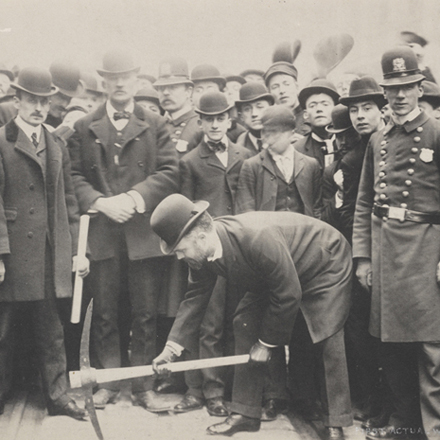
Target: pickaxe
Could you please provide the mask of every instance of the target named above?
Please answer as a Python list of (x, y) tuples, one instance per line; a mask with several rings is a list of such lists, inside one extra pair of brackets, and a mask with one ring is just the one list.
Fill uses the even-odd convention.
[[(82, 388), (85, 395), (85, 406), (97, 436), (100, 440), (104, 440), (103, 436), (96, 413), (93, 400), (93, 387), (98, 384), (135, 378), (150, 376), (156, 374), (151, 366), (141, 366), (121, 368), (103, 369), (96, 370), (90, 366), (89, 349), (89, 343), (93, 304), (93, 299), (88, 306), (81, 338), (80, 355), (80, 371), (73, 371), (69, 372), (71, 388)], [(218, 358), (213, 358), (172, 363), (168, 364), (166, 367), (169, 372), (175, 372), (242, 364), (249, 362), (249, 354)]]

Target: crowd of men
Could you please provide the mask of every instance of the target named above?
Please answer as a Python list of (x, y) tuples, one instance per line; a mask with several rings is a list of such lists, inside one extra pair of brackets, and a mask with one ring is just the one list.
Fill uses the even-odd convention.
[[(26, 67), (13, 72), (0, 65), (0, 327), (0, 414), (24, 375), (34, 380), (38, 369), (49, 415), (63, 414), (81, 420), (87, 415), (69, 396), (66, 372), (78, 366), (79, 328), (69, 323), (73, 270), (85, 278), (85, 298), (93, 297), (91, 366), (101, 369), (152, 364), (158, 376), (131, 380), (132, 403), (157, 412), (156, 395), (181, 391), (183, 398), (172, 410), (181, 413), (205, 407), (211, 416), (225, 419), (207, 429), (211, 435), (231, 435), (240, 431), (259, 431), (261, 422), (274, 420), (290, 407), (307, 420), (323, 420), (327, 439), (342, 440), (345, 428), (359, 419), (368, 439), (433, 438), (440, 432), (440, 207), (440, 89), (422, 57), (426, 39), (412, 32), (401, 32), (401, 44), (382, 54), (382, 79), (347, 72), (336, 86), (326, 78), (317, 78), (300, 90), (292, 52), (282, 50), (265, 72), (250, 68), (239, 75), (222, 75), (214, 65), (202, 64), (190, 70), (186, 61), (178, 57), (161, 60), (157, 78), (143, 73), (126, 50), (105, 53), (96, 77), (64, 62), (54, 62), (49, 69)], [(229, 368), (210, 368), (177, 375), (164, 374), (169, 363), (179, 359), (217, 358), (233, 354), (250, 354), (250, 363)], [(92, 400), (100, 410), (119, 399), (121, 382), (99, 384)], [(76, 256), (80, 214), (91, 215), (86, 258)]]

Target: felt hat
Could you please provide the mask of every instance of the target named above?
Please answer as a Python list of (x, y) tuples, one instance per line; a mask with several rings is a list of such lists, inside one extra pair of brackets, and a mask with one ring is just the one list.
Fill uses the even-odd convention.
[(428, 41), (424, 38), (414, 32), (410, 31), (402, 31), (400, 34), (401, 39), (404, 43), (409, 44), (415, 43), (418, 44), (423, 47), (427, 45)]
[(226, 85), (226, 78), (220, 75), (219, 70), (214, 66), (207, 64), (202, 64), (194, 67), (191, 73), (191, 80), (195, 83), (201, 81), (213, 81), (219, 85), (220, 90), (223, 90)]
[(244, 84), (241, 88), (239, 92), (239, 99), (234, 103), (238, 106), (242, 104), (247, 103), (253, 102), (262, 99), (266, 99), (272, 106), (274, 103), (274, 97), (269, 93), (267, 89), (263, 84), (256, 82), (251, 82)]
[(242, 76), (238, 75), (229, 74), (225, 74), (224, 77), (225, 77), (227, 82), (234, 81), (239, 83), (243, 85), (247, 82), (246, 81)]
[(14, 75), (12, 71), (6, 68), (6, 66), (2, 63), (0, 63), (0, 73), (4, 74), (8, 77), (11, 82), (14, 81)]
[(264, 71), (263, 71), (259, 69), (247, 69), (240, 73), (240, 76), (244, 78), (245, 76), (250, 75), (254, 75), (261, 76), (263, 79), (264, 77)]
[(269, 85), (269, 81), (272, 76), (276, 74), (283, 74), (291, 76), (296, 80), (298, 79), (298, 72), (295, 66), (288, 62), (284, 61), (280, 61), (271, 65), (264, 75), (264, 79), (267, 87)]
[(307, 100), (309, 97), (315, 94), (326, 94), (330, 96), (333, 100), (335, 104), (337, 104), (340, 96), (337, 91), (333, 83), (326, 79), (320, 78), (314, 80), (307, 86), (302, 89), (297, 97), (302, 108), (305, 109)]
[(151, 101), (160, 106), (160, 103), (158, 94), (156, 90), (152, 88), (143, 88), (136, 92), (134, 99), (136, 101), (146, 100)]
[(80, 78), (80, 69), (70, 63), (60, 62), (57, 61), (52, 63), (49, 69), (52, 76), (52, 80), (55, 86), (58, 86), (59, 92), (68, 97), (72, 98), (80, 95), (84, 90), (84, 84)]
[(84, 72), (80, 72), (80, 77), (83, 83), (85, 90), (94, 93), (98, 95), (104, 95), (105, 91), (101, 88), (99, 83), (96, 77), (92, 74)]
[(422, 84), (423, 92), (423, 96), (418, 100), (421, 101), (426, 101), (436, 108), (440, 106), (440, 87), (435, 83), (428, 81), (424, 81)]
[(159, 75), (157, 81), (155, 81), (153, 85), (155, 88), (162, 86), (171, 85), (186, 84), (192, 86), (194, 85), (189, 76), (188, 64), (184, 59), (180, 58), (173, 57), (162, 60), (159, 65)]
[(295, 121), (295, 117), (292, 111), (288, 107), (281, 105), (273, 105), (275, 106), (268, 107), (263, 113), (261, 117), (261, 122), (263, 127), (267, 127), (271, 126), (276, 127), (283, 127), (289, 130), (295, 129), (296, 125)]
[(134, 61), (132, 57), (129, 52), (123, 50), (117, 49), (119, 50), (113, 50), (108, 52), (104, 55), (102, 65), (102, 69), (97, 69), (97, 73), (101, 76), (108, 74), (122, 74), (132, 72), (138, 72), (140, 69), (140, 67), (135, 65)]
[(341, 133), (351, 128), (352, 128), (352, 123), (350, 118), (349, 111), (348, 107), (342, 104), (337, 104), (332, 110), (331, 115), (332, 123), (326, 127), (326, 131), (334, 134)]
[(52, 77), (49, 70), (37, 67), (28, 67), (22, 69), (19, 74), (16, 82), (11, 84), (11, 87), (17, 90), (21, 90), (37, 96), (52, 96), (58, 92), (58, 88), (52, 84)]
[(373, 100), (377, 104), (380, 109), (388, 102), (384, 97), (382, 89), (373, 77), (368, 76), (364, 76), (351, 82), (348, 96), (339, 98), (339, 102), (342, 104), (348, 106), (351, 104), (363, 101)]
[(221, 114), (226, 112), (235, 106), (233, 105), (229, 105), (226, 97), (224, 93), (217, 91), (210, 91), (203, 94), (200, 98), (199, 102), (199, 106), (194, 109), (198, 114), (209, 116), (213, 116)]
[(176, 193), (169, 196), (162, 200), (153, 212), (150, 221), (151, 226), (153, 230), (161, 239), (160, 247), (164, 254), (169, 254), (173, 251), (185, 234), (199, 217), (209, 208), (209, 202), (205, 201), (197, 201), (193, 202), (184, 196)]

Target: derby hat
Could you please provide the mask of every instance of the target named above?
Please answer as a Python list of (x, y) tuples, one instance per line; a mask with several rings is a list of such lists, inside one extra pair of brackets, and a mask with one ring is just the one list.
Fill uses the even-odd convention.
[(240, 88), (239, 95), (240, 99), (235, 102), (236, 106), (246, 103), (248, 103), (263, 99), (267, 101), (272, 105), (274, 104), (274, 97), (271, 95), (263, 84), (255, 82), (250, 82), (245, 84)]
[(351, 104), (363, 101), (367, 101), (371, 100), (375, 102), (381, 109), (387, 102), (383, 94), (383, 90), (382, 89), (373, 77), (368, 76), (364, 76), (351, 82), (348, 96), (339, 98), (339, 102), (342, 104), (348, 106)]
[(82, 81), (86, 91), (91, 92), (98, 95), (104, 95), (105, 91), (101, 88), (99, 83), (96, 77), (92, 74), (84, 72), (81, 72), (80, 76), (81, 80)]
[(432, 105), (436, 108), (440, 106), (440, 87), (436, 84), (432, 82), (428, 81), (424, 81), (422, 84), (423, 92), (423, 94), (421, 98), (419, 98), (419, 101), (426, 101)]
[(162, 86), (171, 85), (186, 84), (192, 86), (194, 85), (189, 76), (188, 66), (187, 62), (183, 58), (168, 58), (161, 61), (159, 65), (159, 76), (156, 82), (152, 85), (156, 88)]
[(225, 74), (224, 77), (225, 77), (227, 82), (230, 82), (234, 81), (239, 83), (243, 85), (247, 82), (246, 81), (242, 76), (238, 75), (229, 74)]
[(160, 237), (161, 241), (160, 247), (164, 254), (171, 254), (175, 248), (183, 237), (187, 233), (197, 220), (209, 207), (209, 202), (201, 200), (193, 202), (181, 194), (172, 194), (161, 201), (152, 214), (150, 221), (151, 226), (154, 232)]
[(130, 53), (124, 50), (116, 49), (118, 50), (113, 50), (106, 53), (103, 55), (102, 69), (97, 69), (97, 73), (101, 76), (108, 74), (122, 74), (132, 72), (136, 72), (136, 73), (140, 70), (140, 66), (136, 66), (132, 57)]
[(428, 41), (424, 38), (414, 32), (408, 31), (402, 31), (400, 34), (401, 39), (404, 43), (408, 44), (412, 44), (414, 43), (418, 44), (423, 47), (427, 45)]
[(157, 79), (153, 76), (145, 73), (139, 73), (137, 76), (138, 79), (144, 79), (148, 80), (152, 85), (156, 80)]
[(160, 103), (158, 94), (156, 90), (152, 88), (149, 88), (145, 87), (147, 88), (143, 88), (136, 92), (135, 97), (134, 95), (134, 100), (137, 101), (147, 100), (155, 103), (156, 104), (160, 107)]
[(17, 90), (21, 90), (37, 96), (51, 96), (58, 93), (58, 88), (52, 84), (52, 76), (48, 70), (37, 67), (28, 67), (21, 70), (18, 76), (16, 83), (12, 83), (10, 86)]
[(263, 113), (261, 117), (261, 122), (264, 128), (271, 126), (274, 127), (282, 127), (288, 130), (293, 130), (296, 126), (295, 117), (292, 111), (288, 107), (281, 105), (273, 105), (275, 106), (268, 107)]
[(379, 84), (382, 86), (387, 86), (406, 85), (420, 82), (426, 78), (420, 73), (416, 56), (411, 48), (406, 46), (399, 46), (390, 50), (389, 50), (383, 54), (381, 62), (384, 80)]
[(352, 123), (350, 118), (349, 111), (348, 107), (342, 104), (337, 104), (332, 110), (331, 115), (332, 123), (326, 127), (326, 131), (334, 134), (341, 133), (351, 128), (352, 128)]
[(2, 63), (0, 63), (0, 74), (4, 74), (8, 77), (11, 82), (14, 81), (14, 75), (12, 71), (6, 68), (6, 66)]
[(325, 94), (330, 96), (333, 100), (336, 105), (340, 97), (333, 83), (326, 79), (320, 78), (314, 80), (307, 86), (302, 89), (298, 95), (298, 99), (301, 106), (304, 110), (306, 107), (306, 103), (309, 97), (316, 94)]
[(205, 93), (200, 97), (199, 106), (194, 109), (198, 114), (209, 116), (213, 116), (221, 114), (229, 111), (235, 105), (229, 105), (226, 97), (224, 93), (217, 91), (210, 91)]
[(84, 90), (84, 84), (80, 78), (80, 70), (76, 66), (66, 63), (57, 61), (52, 63), (49, 69), (52, 76), (52, 80), (55, 86), (58, 86), (59, 92), (68, 97), (72, 98), (80, 95)]
[(276, 74), (283, 74), (291, 76), (296, 80), (298, 79), (298, 72), (295, 66), (288, 62), (284, 61), (280, 61), (271, 65), (268, 70), (264, 74), (264, 79), (267, 87), (269, 85), (269, 81), (272, 76)]
[(244, 78), (245, 76), (250, 75), (254, 75), (261, 76), (263, 79), (264, 75), (264, 71), (257, 69), (247, 69), (240, 73), (240, 76)]
[(194, 67), (191, 73), (191, 79), (194, 83), (202, 81), (212, 81), (218, 84), (220, 89), (223, 90), (226, 85), (226, 78), (220, 75), (219, 70), (214, 66), (207, 64), (202, 64)]

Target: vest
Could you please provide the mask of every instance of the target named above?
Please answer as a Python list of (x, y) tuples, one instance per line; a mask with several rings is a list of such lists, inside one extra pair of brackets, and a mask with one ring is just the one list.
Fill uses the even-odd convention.
[(128, 123), (123, 130), (119, 131), (115, 128), (111, 121), (109, 125), (110, 127), (109, 146), (111, 153), (112, 160), (108, 164), (108, 170), (110, 174), (108, 181), (113, 194), (116, 195), (123, 193), (126, 189), (121, 186), (119, 175), (119, 156), (123, 146), (126, 141), (126, 128), (128, 127)]
[(304, 204), (302, 201), (294, 179), (293, 174), (289, 184), (287, 183), (282, 173), (279, 169), (275, 164), (274, 168), (276, 172), (277, 180), (277, 190), (275, 211), (287, 211), (299, 213), (304, 214)]

